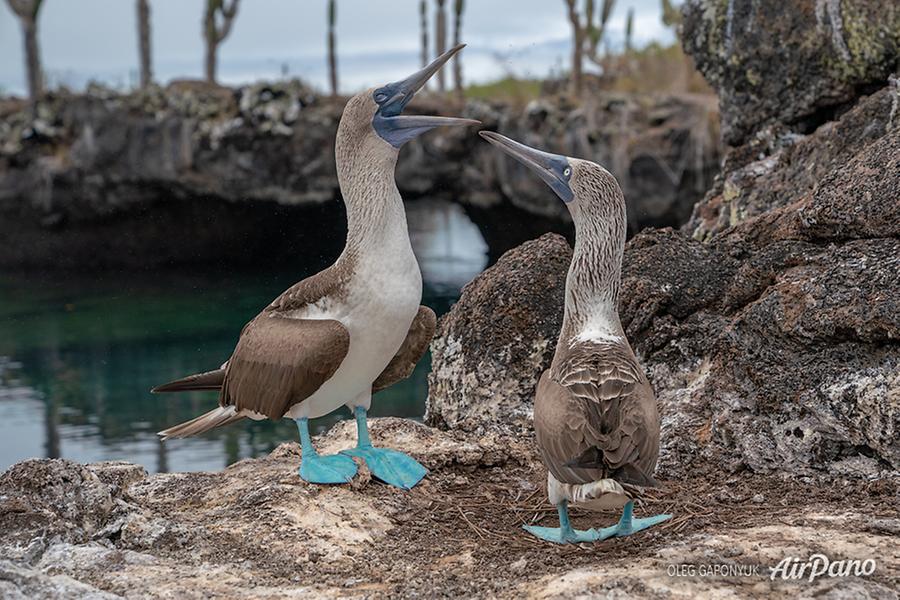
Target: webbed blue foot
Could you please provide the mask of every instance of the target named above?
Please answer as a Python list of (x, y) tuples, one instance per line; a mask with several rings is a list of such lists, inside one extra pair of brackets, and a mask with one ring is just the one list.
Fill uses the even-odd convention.
[(572, 543), (593, 542), (600, 539), (600, 533), (594, 529), (584, 530), (575, 530), (570, 524), (567, 506), (567, 502), (564, 501), (557, 505), (560, 523), (560, 527), (555, 528), (538, 526), (532, 526), (526, 525), (522, 527), (530, 533), (543, 540), (561, 544)]
[(301, 465), (298, 473), (302, 479), (310, 483), (323, 484), (338, 484), (349, 483), (358, 471), (356, 465), (351, 458), (339, 454), (323, 456), (318, 455), (313, 445), (310, 437), (307, 418), (296, 419), (301, 441)]
[(378, 479), (390, 485), (408, 490), (415, 486), (428, 473), (427, 469), (410, 456), (396, 450), (374, 447), (370, 440), (367, 425), (366, 411), (361, 407), (357, 407), (355, 411), (358, 433), (358, 443), (356, 448), (345, 450), (340, 453), (345, 455), (358, 457), (364, 460), (372, 475)]
[(560, 527), (555, 528), (534, 526), (522, 526), (525, 530), (543, 540), (561, 544), (572, 543), (593, 542), (600, 539), (599, 534), (594, 528), (584, 531), (571, 528), (567, 531)]
[(629, 501), (624, 507), (622, 516), (617, 524), (613, 526), (601, 529), (599, 533), (600, 537), (599, 539), (604, 540), (614, 536), (619, 537), (627, 536), (655, 525), (664, 522), (672, 517), (668, 514), (662, 514), (644, 518), (633, 518), (633, 501)]

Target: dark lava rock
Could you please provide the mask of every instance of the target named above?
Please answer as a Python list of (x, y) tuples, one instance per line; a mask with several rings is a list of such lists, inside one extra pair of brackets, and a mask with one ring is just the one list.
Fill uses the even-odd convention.
[[(344, 239), (345, 227), (335, 169), (333, 142), (343, 105), (318, 97), (299, 81), (257, 84), (235, 89), (187, 81), (126, 95), (94, 86), (80, 95), (58, 93), (39, 103), (34, 120), (24, 104), (0, 100), (0, 267), (31, 267), (86, 270), (108, 267), (214, 263), (230, 265), (277, 263), (295, 255), (337, 257)], [(649, 100), (620, 95), (591, 99), (577, 110), (556, 98), (537, 101), (524, 109), (472, 101), (463, 109), (427, 96), (417, 100), (409, 110), (439, 114), (463, 114), (483, 120), (485, 125), (539, 146), (599, 160), (620, 177), (632, 210), (632, 232), (648, 225), (678, 225), (685, 222), (717, 171), (719, 154), (715, 99), (662, 97)], [(482, 231), (493, 257), (545, 231), (569, 231), (569, 215), (551, 192), (477, 137), (471, 128), (441, 128), (407, 145), (397, 165), (396, 182), (407, 201), (431, 197), (461, 204)]]
[(441, 320), (431, 348), (432, 362), (425, 422), (441, 427), (473, 431), (498, 427), (513, 430), (530, 427), (534, 390), (540, 374), (550, 365), (562, 323), (565, 278), (573, 252), (561, 235), (546, 234), (503, 255), (497, 264), (485, 271), (465, 287), (459, 300)]
[[(860, 237), (871, 237), (898, 220), (892, 216), (897, 209), (897, 172), (896, 151), (890, 152), (888, 134), (900, 125), (900, 88), (896, 81), (861, 100), (837, 120), (825, 123), (813, 133), (803, 136), (770, 129), (744, 146), (731, 150), (726, 158), (722, 173), (704, 199), (695, 206), (693, 216), (685, 227), (697, 239), (703, 240), (734, 225), (805, 198), (815, 189), (820, 196), (830, 194), (825, 190), (852, 177), (854, 186), (844, 186), (844, 197), (831, 203), (847, 219), (854, 214), (861, 218), (860, 210), (883, 212), (882, 218), (866, 218), (858, 224), (872, 229), (854, 231)], [(808, 213), (806, 219), (825, 218), (824, 214), (816, 217)], [(856, 208), (843, 207), (845, 201), (853, 203)], [(878, 203), (866, 199), (883, 198)], [(893, 154), (895, 159), (882, 162)]]
[(900, 4), (876, 0), (758, 0), (749, 3), (732, 0), (689, 0), (684, 5), (682, 38), (685, 51), (693, 57), (699, 70), (718, 92), (722, 109), (722, 129), (725, 142), (730, 145), (739, 145), (749, 141), (753, 134), (774, 123), (786, 124), (799, 133), (806, 133), (830, 119), (869, 85), (883, 86), (900, 61)]

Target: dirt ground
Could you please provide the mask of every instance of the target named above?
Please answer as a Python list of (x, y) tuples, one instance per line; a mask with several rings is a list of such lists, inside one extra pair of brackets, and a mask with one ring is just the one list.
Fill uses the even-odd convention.
[[(672, 513), (671, 521), (629, 537), (590, 544), (559, 546), (541, 542), (521, 529), (527, 523), (556, 524), (555, 509), (546, 503), (543, 468), (535, 459), (532, 440), (447, 433), (398, 419), (373, 420), (373, 440), (414, 453), (432, 472), (409, 493), (372, 481), (364, 467), (351, 486), (309, 486), (298, 478), (299, 447), (285, 443), (266, 458), (244, 460), (221, 472), (146, 475), (137, 467), (121, 463), (89, 465), (46, 460), (23, 463), (0, 478), (0, 523), (10, 535), (0, 551), (0, 592), (11, 588), (25, 597), (144, 598), (444, 597), (451, 598), (589, 597), (714, 598), (761, 597), (895, 598), (900, 580), (898, 485), (897, 480), (813, 482), (745, 472), (725, 475), (712, 468), (689, 481), (661, 480), (664, 486), (640, 501), (636, 515)], [(869, 576), (792, 581), (770, 580), (769, 569), (788, 556), (804, 560), (817, 552), (832, 560), (873, 558), (878, 566)], [(350, 423), (338, 426), (318, 442), (323, 453), (347, 446), (355, 435)], [(572, 512), (575, 527), (610, 526), (619, 514), (576, 511)], [(717, 564), (743, 567), (746, 576), (699, 574)], [(60, 530), (45, 515), (62, 511), (78, 527)], [(103, 493), (110, 493), (112, 508), (84, 518), (98, 503)], [(77, 498), (67, 488), (80, 479)]]

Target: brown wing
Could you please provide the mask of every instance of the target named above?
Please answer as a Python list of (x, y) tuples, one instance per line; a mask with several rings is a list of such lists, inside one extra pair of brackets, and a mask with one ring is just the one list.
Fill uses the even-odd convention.
[(559, 480), (568, 483), (582, 483), (617, 474), (633, 483), (636, 476), (650, 476), (655, 467), (658, 454), (659, 424), (655, 400), (652, 391), (630, 349), (621, 343), (586, 343), (575, 345), (567, 351), (566, 357), (539, 386), (535, 412), (537, 430), (538, 400), (542, 403), (543, 412), (550, 414), (555, 426), (538, 439), (550, 469)]
[(428, 307), (420, 306), (403, 343), (393, 358), (373, 384), (373, 393), (382, 390), (410, 376), (418, 362), (424, 354), (435, 333), (437, 320), (434, 312)]
[(220, 406), (234, 405), (238, 410), (248, 409), (275, 419), (281, 419), (289, 408), (310, 396), (335, 373), (346, 356), (349, 346), (349, 332), (336, 320), (291, 319), (264, 313), (245, 326), (232, 356), (227, 363), (225, 378), (220, 397)]
[(276, 298), (263, 312), (269, 312), (282, 313), (303, 308), (318, 301), (323, 298), (328, 297), (339, 299), (343, 285), (353, 272), (354, 266), (354, 259), (342, 257), (333, 265), (293, 285)]

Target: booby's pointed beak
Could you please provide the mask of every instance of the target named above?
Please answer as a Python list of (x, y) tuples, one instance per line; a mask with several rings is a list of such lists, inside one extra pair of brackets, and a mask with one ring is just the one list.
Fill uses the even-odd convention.
[(565, 203), (571, 202), (574, 198), (574, 194), (569, 184), (572, 170), (568, 160), (565, 156), (544, 152), (522, 144), (495, 132), (487, 131), (480, 131), (479, 134), (482, 138), (511, 156), (537, 173), (544, 182), (548, 184)]
[(479, 125), (480, 121), (464, 118), (414, 115), (410, 116), (401, 115), (402, 111), (415, 95), (437, 71), (466, 45), (460, 44), (441, 55), (425, 67), (401, 81), (392, 83), (375, 90), (374, 99), (379, 107), (372, 124), (380, 136), (397, 148), (425, 132), (439, 126), (462, 126)]

